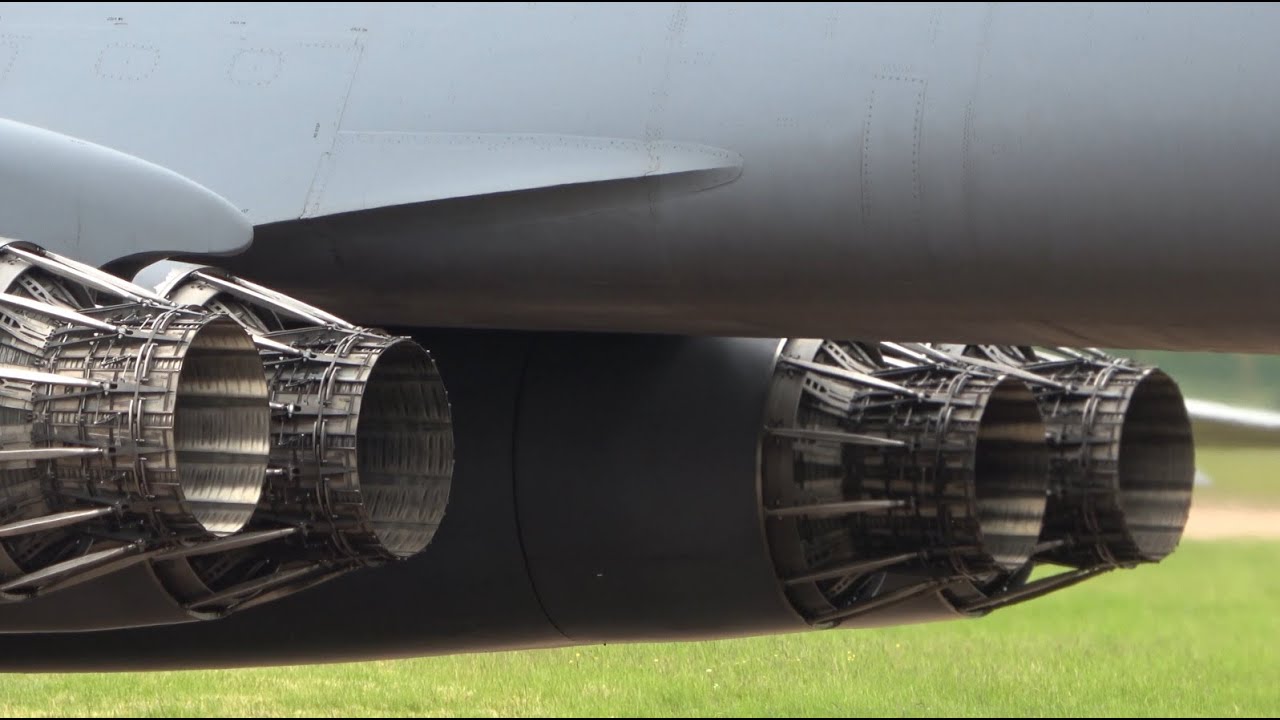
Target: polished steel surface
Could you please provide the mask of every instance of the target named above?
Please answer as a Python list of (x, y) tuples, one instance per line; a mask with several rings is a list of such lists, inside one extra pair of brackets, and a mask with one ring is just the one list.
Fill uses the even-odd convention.
[(131, 335), (103, 337), (92, 331), (70, 330), (61, 333), (48, 356), (49, 367), (62, 375), (96, 380), (115, 390), (91, 393), (53, 383), (36, 392), (37, 435), (47, 443), (109, 448), (111, 452), (99, 457), (55, 460), (51, 467), (60, 487), (78, 496), (110, 503), (143, 501), (170, 532), (224, 535), (240, 530), (251, 515), (263, 485), (268, 455), (269, 412), (260, 361), (246, 334), (230, 320), (160, 314), (135, 326)]
[(269, 450), (270, 409), (262, 400), (267, 391), (260, 357), (245, 333), (237, 324), (225, 319), (206, 325), (198, 331), (183, 361), (174, 411), (174, 434), (178, 476), (185, 500), (194, 518), (211, 534), (222, 536), (242, 529), (257, 506), (262, 490)]
[(1189, 513), (1195, 469), (1191, 427), (1183, 397), (1176, 384), (1160, 370), (1089, 349), (982, 346), (949, 346), (952, 362), (1017, 366), (1043, 380), (1031, 383), (1047, 428), (1052, 461), (1050, 491), (1040, 558), (1079, 567), (1118, 565), (1160, 561), (1177, 546)]
[[(1176, 548), (1188, 515), (1194, 471), (1191, 426), (1179, 387), (1162, 372), (1091, 349), (792, 339), (783, 344), (770, 398), (761, 457), (764, 512), (774, 558), (788, 596), (813, 625), (850, 624), (877, 608), (940, 591), (961, 614), (978, 614), (1039, 597), (1119, 567), (1159, 561)], [(1036, 564), (1061, 564), (1073, 569), (1028, 583)]]
[(441, 521), (448, 498), (453, 454), (450, 413), (444, 385), (429, 353), (412, 340), (354, 326), (319, 309), (213, 269), (166, 262), (171, 272), (157, 289), (178, 304), (216, 310), (235, 318), (254, 336), (266, 365), (274, 413), (272, 463), (283, 471), (269, 479), (261, 514), (265, 522), (308, 522), (312, 539), (329, 534), (332, 559), (349, 559), (365, 564), (409, 557), (426, 547)]
[(1161, 560), (1173, 551), (1179, 542), (1189, 514), (1195, 475), (1194, 448), (1184, 402), (1176, 384), (1163, 372), (1151, 371), (1140, 382), (1130, 402), (1130, 408), (1122, 428), (1119, 475), (1120, 493), (1119, 506), (1126, 516), (1128, 529), (1139, 556), (1145, 560)]
[(165, 296), (25, 243), (7, 242), (0, 251), (0, 438), (0, 576), (4, 600), (22, 600), (147, 562), (162, 591), (193, 617), (214, 617), (302, 590), (362, 566), (408, 558), (427, 546), (439, 525), (449, 496), (453, 454), (450, 408), (441, 378), (428, 352), (412, 340), (360, 328), (262, 287), (209, 272), (190, 273)]
[(798, 610), (816, 624), (848, 621), (881, 605), (887, 596), (909, 598), (938, 588), (919, 579), (940, 578), (945, 585), (1015, 570), (1029, 562), (1040, 534), (1048, 482), (1044, 428), (1032, 394), (1023, 381), (920, 358), (910, 363), (895, 363), (874, 344), (793, 338), (783, 344), (770, 397), (762, 443), (762, 501), (774, 557), (788, 594)]
[(259, 534), (286, 527), (302, 530), (245, 547), (229, 547), (214, 553), (185, 553), (157, 563), (159, 574), (176, 598), (197, 612), (221, 614), (296, 592), (355, 569), (407, 558), (428, 546), (447, 507), (453, 468), (453, 438), (447, 393), (431, 355), (413, 340), (352, 325), (321, 310), (211, 268), (164, 262), (157, 268), (168, 273), (156, 290), (177, 306), (219, 313), (234, 319), (249, 333), (263, 361), (271, 408), (271, 467), (262, 497), (247, 528)]
[(220, 316), (178, 308), (152, 292), (30, 245), (6, 241), (0, 251), (0, 319), (6, 332), (0, 338), (0, 407), (3, 475), (0, 479), (0, 574), (7, 600), (20, 600), (122, 569), (174, 543), (196, 544), (240, 531), (257, 506), (267, 468), (270, 412), (262, 363), (248, 334), (237, 323)]
[(408, 557), (426, 548), (438, 528), (447, 502), (452, 465), (452, 440), (448, 402), (441, 379), (429, 355), (413, 341), (402, 341), (390, 347), (378, 359), (367, 382), (357, 422), (357, 472), (359, 488), (369, 529), (384, 549), (399, 558)]

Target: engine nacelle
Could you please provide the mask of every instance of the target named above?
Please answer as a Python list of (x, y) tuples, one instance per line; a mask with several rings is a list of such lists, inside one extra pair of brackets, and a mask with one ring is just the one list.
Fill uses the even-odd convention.
[[(93, 633), (11, 635), (4, 642), (25, 669), (212, 667), (395, 657), (579, 643), (701, 639), (976, 617), (1136, 562), (1157, 560), (1177, 543), (1189, 489), (1190, 437), (1175, 386), (1150, 370), (1087, 354), (1069, 357), (1081, 380), (1051, 376), (1037, 363), (945, 346), (837, 341), (462, 331), (417, 334), (447, 384), (458, 463), (445, 518), (424, 551), (407, 560), (333, 579), (306, 569), (379, 566), (395, 555), (400, 536), (376, 532), (381, 508), (334, 506), (325, 468), (340, 468), (348, 490), (410, 468), (404, 478), (429, 476), (441, 466), (409, 462), (431, 450), (438, 425), (428, 416), (411, 431), (383, 433), (404, 407), (428, 408), (402, 383), (418, 371), (392, 354), (398, 343), (362, 343), (363, 334), (251, 283), (203, 269), (181, 273), (162, 292), (182, 305), (235, 317), (267, 360), (275, 438), (264, 496), (243, 532), (99, 579), (90, 594), (119, 600), (83, 613), (90, 587), (0, 608), (0, 629), (35, 631), (80, 612), (80, 628), (170, 623), (209, 609), (220, 621)], [(334, 419), (354, 418), (354, 443), (314, 432), (312, 444), (278, 441), (304, 435), (297, 410), (311, 403), (340, 409)], [(388, 398), (356, 405), (307, 400), (329, 386), (311, 377), (341, 377), (348, 388), (376, 386), (384, 363), (391, 371)], [(1114, 445), (1118, 475), (1070, 459)], [(250, 568), (244, 557), (263, 559), (273, 571), (222, 581), (213, 568)], [(377, 441), (363, 447), (358, 436), (370, 408), (376, 417)], [(1039, 563), (1067, 564), (1068, 571), (1030, 581)], [(357, 371), (335, 376), (333, 357), (358, 358)], [(1115, 423), (1139, 452), (1126, 462), (1125, 439), (1102, 431)], [(1158, 508), (1159, 541), (1147, 540), (1151, 507)], [(412, 502), (396, 500), (397, 513), (420, 519)], [(181, 612), (169, 617), (153, 610), (158, 597)], [(1100, 426), (1099, 401), (1113, 414)], [(1097, 498), (1117, 498), (1102, 514)], [(127, 573), (150, 573), (150, 586)]]

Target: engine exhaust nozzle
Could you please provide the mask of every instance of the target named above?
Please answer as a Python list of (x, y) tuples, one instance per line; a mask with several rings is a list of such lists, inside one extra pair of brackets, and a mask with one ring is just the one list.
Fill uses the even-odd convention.
[(964, 367), (933, 362), (889, 363), (874, 344), (823, 340), (784, 341), (774, 377), (762, 449), (762, 485), (764, 512), (775, 561), (792, 604), (815, 625), (845, 622), (886, 604), (1022, 567), (1035, 551), (1042, 524), (1048, 481), (1044, 427), (1032, 393), (1020, 379), (972, 372)]

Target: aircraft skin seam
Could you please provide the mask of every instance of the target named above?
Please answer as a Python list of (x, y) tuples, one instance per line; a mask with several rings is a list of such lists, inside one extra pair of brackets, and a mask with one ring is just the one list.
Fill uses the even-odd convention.
[(515, 393), (513, 405), (513, 430), (511, 434), (510, 456), (511, 460), (511, 487), (516, 535), (525, 572), (529, 585), (538, 607), (554, 631), (567, 640), (573, 640), (560, 626), (551, 615), (539, 589), (533, 573), (525, 541), (525, 533), (521, 517), (519, 486), (519, 479), (517, 475), (521, 414), (524, 403), (524, 395), (527, 384), (526, 380), (530, 364), (531, 350), (527, 350), (521, 361), (519, 391)]
[[(343, 122), (347, 109), (364, 56), (364, 45), (357, 36), (353, 41), (355, 55), (347, 81), (339, 100), (337, 113), (334, 122), (334, 132), (329, 148), (319, 154), (319, 158), (301, 209), (296, 219), (306, 218), (313, 210), (318, 210), (326, 186), (333, 168), (336, 149), (342, 135)], [(316, 124), (317, 132), (320, 124)]]

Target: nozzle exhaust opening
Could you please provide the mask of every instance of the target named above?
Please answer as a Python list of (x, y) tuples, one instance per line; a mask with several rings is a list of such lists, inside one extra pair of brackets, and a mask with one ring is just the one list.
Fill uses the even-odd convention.
[(447, 396), (437, 368), (427, 351), (412, 341), (402, 339), (379, 356), (369, 378), (359, 412), (356, 435), (359, 487), (370, 529), (385, 552), (402, 559), (413, 555), (428, 546), (443, 517), (449, 496), (453, 459), (453, 440)]
[(1124, 518), (1125, 531), (1142, 560), (1157, 561), (1168, 555), (1177, 547), (1188, 517), (1194, 483), (1195, 465), (1192, 431), (1184, 400), (1175, 382), (1163, 372), (1154, 369), (1140, 381), (1134, 392), (1121, 428), (1119, 458), (1119, 506)]
[(1023, 382), (1005, 377), (992, 391), (980, 421), (975, 449), (975, 488), (977, 499), (977, 517), (983, 548), (997, 566), (1006, 569), (1015, 569), (1026, 563), (1034, 552), (1042, 527), (1049, 484), (1049, 453), (1045, 440), (1045, 428), (1033, 394)]
[(226, 536), (242, 529), (256, 509), (263, 486), (268, 460), (270, 436), (270, 414), (267, 385), (261, 359), (249, 336), (234, 322), (224, 319), (211, 322), (198, 330), (182, 362), (175, 405), (174, 439), (178, 471), (177, 475), (185, 505), (192, 518), (213, 536)]

